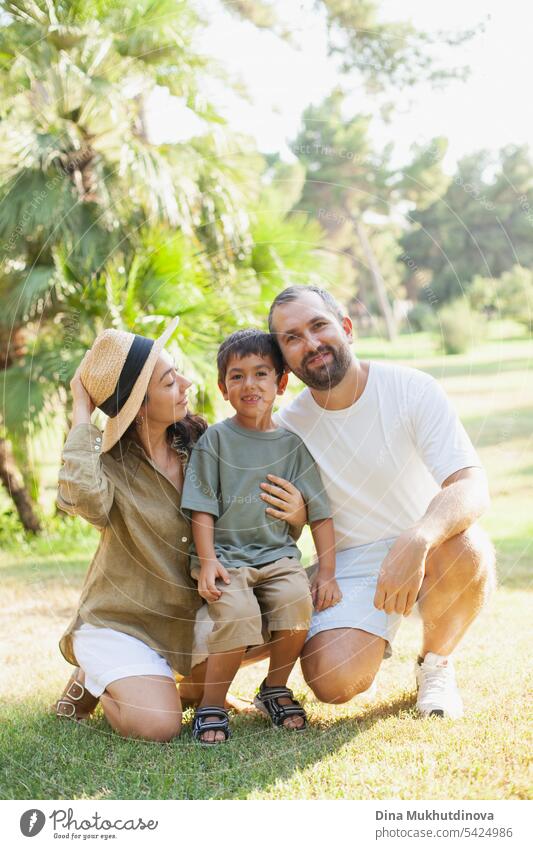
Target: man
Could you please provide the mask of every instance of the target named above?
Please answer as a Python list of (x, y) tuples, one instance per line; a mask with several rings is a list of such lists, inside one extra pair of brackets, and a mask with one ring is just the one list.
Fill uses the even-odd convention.
[(305, 389), (277, 414), (276, 421), (300, 436), (317, 462), (332, 507), (336, 533), (337, 579), (344, 598), (337, 606), (315, 614), (301, 658), (305, 679), (320, 701), (343, 704), (371, 685), (403, 616), (408, 616), (417, 600), (423, 624), (423, 643), (416, 667), (418, 689), (417, 706), (420, 714), (460, 718), (463, 709), (450, 656), (477, 615), (494, 583), (494, 555), (489, 539), (475, 523), (489, 505), (488, 484), (477, 454), (442, 389), (434, 379), (419, 370), (376, 362), (360, 362), (351, 350), (352, 322), (328, 292), (315, 286), (293, 286), (278, 294), (271, 307), (268, 324), (279, 344), (288, 368), (307, 385)]

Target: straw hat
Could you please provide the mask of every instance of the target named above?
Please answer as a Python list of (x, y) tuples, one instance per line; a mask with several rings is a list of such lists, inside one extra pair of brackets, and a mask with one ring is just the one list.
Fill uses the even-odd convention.
[(155, 340), (128, 332), (111, 329), (103, 331), (96, 339), (81, 363), (80, 372), (81, 381), (96, 406), (108, 416), (104, 431), (101, 451), (108, 451), (121, 437), (135, 418), (144, 399), (150, 379), (160, 353), (179, 323), (179, 317), (175, 317), (170, 322), (161, 336)]

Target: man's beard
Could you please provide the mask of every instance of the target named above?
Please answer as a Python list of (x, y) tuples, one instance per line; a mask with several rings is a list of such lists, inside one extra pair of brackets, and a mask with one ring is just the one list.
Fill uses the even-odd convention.
[[(343, 346), (336, 348), (329, 346), (323, 346), (305, 356), (300, 369), (292, 368), (293, 373), (312, 389), (321, 390), (333, 389), (340, 383), (349, 369), (352, 359), (351, 352), (348, 346)], [(307, 364), (315, 355), (331, 353), (332, 360), (314, 368), (308, 368)]]

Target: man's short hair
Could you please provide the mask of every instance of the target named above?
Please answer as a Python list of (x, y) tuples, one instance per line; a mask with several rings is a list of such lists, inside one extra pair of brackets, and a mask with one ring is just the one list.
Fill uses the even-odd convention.
[(231, 357), (235, 356), (239, 358), (254, 354), (264, 358), (269, 357), (279, 378), (284, 372), (284, 362), (283, 357), (272, 335), (257, 329), (249, 328), (234, 332), (227, 337), (219, 347), (217, 355), (218, 381), (224, 384), (228, 363)]
[(315, 285), (295, 285), (286, 288), (276, 296), (271, 305), (268, 318), (269, 331), (273, 334), (273, 314), (274, 310), (277, 306), (297, 300), (302, 295), (308, 292), (316, 293), (330, 310), (341, 323), (346, 313), (334, 297), (327, 290)]

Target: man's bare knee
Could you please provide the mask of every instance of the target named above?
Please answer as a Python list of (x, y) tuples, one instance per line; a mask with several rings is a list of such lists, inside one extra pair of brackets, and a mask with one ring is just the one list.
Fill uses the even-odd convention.
[(431, 553), (427, 562), (427, 574), (435, 581), (443, 586), (451, 585), (488, 597), (496, 585), (495, 558), (494, 548), (486, 532), (476, 524), (470, 528), (446, 541)]
[(372, 683), (383, 659), (386, 643), (383, 639), (357, 629), (334, 629), (317, 634), (306, 643), (301, 658), (301, 665), (306, 682), (320, 701), (333, 704), (341, 704), (351, 700), (356, 695), (368, 689)]
[(353, 678), (348, 680), (342, 676), (329, 675), (325, 674), (306, 681), (316, 697), (321, 702), (332, 704), (342, 704), (348, 702), (357, 695), (365, 691), (372, 685), (376, 673), (367, 672), (365, 673), (359, 673)]

